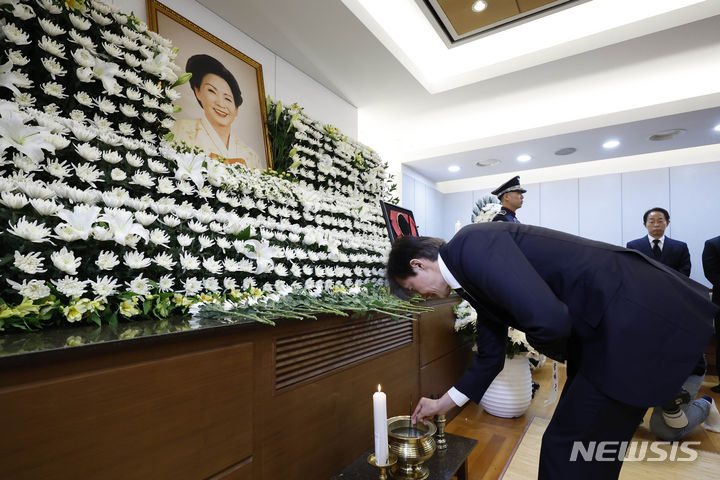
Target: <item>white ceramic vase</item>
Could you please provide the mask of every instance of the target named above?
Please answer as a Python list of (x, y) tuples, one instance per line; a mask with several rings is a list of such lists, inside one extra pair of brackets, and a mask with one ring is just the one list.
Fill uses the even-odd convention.
[(486, 412), (495, 416), (506, 418), (518, 417), (524, 414), (529, 407), (532, 399), (532, 381), (528, 359), (523, 355), (516, 355), (513, 359), (506, 358), (504, 368), (491, 384), (480, 402)]

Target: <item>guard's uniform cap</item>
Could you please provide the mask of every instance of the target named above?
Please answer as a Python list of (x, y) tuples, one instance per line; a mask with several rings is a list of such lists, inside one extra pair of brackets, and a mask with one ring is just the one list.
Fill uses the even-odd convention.
[(499, 197), (504, 194), (509, 192), (516, 191), (521, 193), (525, 193), (526, 191), (520, 184), (519, 180), (519, 176), (515, 176), (506, 182), (496, 189), (490, 193)]

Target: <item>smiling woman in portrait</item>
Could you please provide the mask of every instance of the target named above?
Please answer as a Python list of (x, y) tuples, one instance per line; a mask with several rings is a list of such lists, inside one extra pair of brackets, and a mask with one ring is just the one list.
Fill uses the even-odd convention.
[(188, 58), (186, 69), (192, 76), (189, 82), (195, 96), (204, 113), (203, 117), (198, 119), (178, 119), (173, 129), (176, 140), (183, 141), (192, 146), (197, 146), (213, 157), (225, 157), (228, 163), (242, 163), (250, 167), (264, 169), (263, 161), (253, 149), (231, 133), (232, 125), (238, 114), (238, 110), (243, 101), (240, 89), (234, 76), (214, 57), (202, 53)]

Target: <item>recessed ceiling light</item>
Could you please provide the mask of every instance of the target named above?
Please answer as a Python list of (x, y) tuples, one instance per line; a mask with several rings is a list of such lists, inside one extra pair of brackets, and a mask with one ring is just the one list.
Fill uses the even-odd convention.
[(479, 167), (490, 167), (498, 164), (502, 162), (498, 159), (489, 159), (485, 160), (482, 160), (475, 163)]
[(522, 162), (526, 162), (531, 160), (532, 158), (532, 156), (528, 154), (522, 154), (516, 157), (517, 161)]
[(564, 156), (565, 155), (569, 155), (576, 152), (577, 150), (576, 148), (572, 147), (568, 147), (557, 150), (554, 155)]
[(686, 133), (686, 129), (672, 129), (658, 132), (650, 136), (648, 139), (652, 141), (662, 141), (671, 139), (683, 134)]
[(448, 171), (452, 172), (456, 172), (460, 171), (460, 167), (456, 165), (452, 165), (448, 167)]
[(608, 149), (616, 148), (616, 147), (620, 145), (620, 142), (618, 140), (612, 139), (614, 140), (609, 140), (603, 143), (603, 148)]
[(472, 5), (472, 11), (475, 12), (480, 12), (484, 11), (487, 7), (488, 5), (486, 1), (484, 0), (476, 0)]
[(720, 124), (717, 124), (713, 129), (714, 131), (719, 132), (720, 132)]

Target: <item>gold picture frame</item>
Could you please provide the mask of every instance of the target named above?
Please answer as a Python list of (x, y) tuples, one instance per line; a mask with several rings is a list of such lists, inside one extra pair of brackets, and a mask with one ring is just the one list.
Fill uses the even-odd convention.
[(178, 50), (176, 62), (183, 70), (193, 70), (195, 74), (189, 83), (176, 87), (183, 97), (175, 103), (183, 109), (174, 115), (176, 122), (172, 129), (175, 139), (199, 147), (211, 156), (224, 158), (227, 163), (243, 163), (249, 166), (264, 169), (272, 169), (272, 157), (268, 129), (262, 65), (156, 0), (146, 0), (148, 25), (151, 30), (169, 39)]

